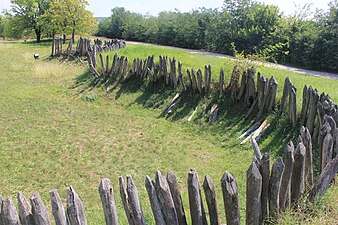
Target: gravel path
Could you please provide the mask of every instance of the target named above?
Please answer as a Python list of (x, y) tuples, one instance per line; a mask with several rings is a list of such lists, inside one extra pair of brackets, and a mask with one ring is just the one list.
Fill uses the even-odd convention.
[[(294, 67), (288, 66), (272, 63), (267, 62), (262, 64), (266, 65), (264, 66), (272, 67), (285, 70), (290, 71), (297, 73), (314, 76), (320, 77), (324, 77), (330, 79), (338, 80), (338, 74), (334, 73), (325, 72), (309, 70)], [(179, 50), (183, 50), (193, 54), (198, 54), (210, 56), (214, 56), (220, 58), (227, 58), (231, 59), (236, 60), (234, 57), (222, 54), (209, 52), (197, 50), (181, 48), (177, 47), (167, 46), (160, 46), (162, 47)], [(153, 46), (156, 44), (153, 44), (138, 42), (127, 41), (128, 44), (134, 44), (153, 45)]]

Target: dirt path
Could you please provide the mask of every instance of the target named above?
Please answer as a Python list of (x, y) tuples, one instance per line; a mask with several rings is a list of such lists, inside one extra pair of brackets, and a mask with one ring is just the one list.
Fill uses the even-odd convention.
[[(264, 66), (271, 67), (281, 69), (294, 72), (297, 73), (314, 76), (320, 77), (324, 77), (330, 79), (338, 80), (338, 74), (334, 73), (325, 72), (309, 70), (294, 67), (288, 66), (272, 63), (267, 62), (262, 64), (266, 65)], [(177, 47), (167, 46), (160, 46), (162, 47), (179, 50), (183, 50), (193, 54), (198, 54), (210, 56), (214, 56), (220, 58), (227, 58), (235, 60), (237, 59), (234, 57), (222, 54), (209, 52), (197, 50), (181, 48)], [(138, 42), (127, 41), (128, 44), (134, 44), (153, 45), (153, 46), (156, 44), (153, 44)]]

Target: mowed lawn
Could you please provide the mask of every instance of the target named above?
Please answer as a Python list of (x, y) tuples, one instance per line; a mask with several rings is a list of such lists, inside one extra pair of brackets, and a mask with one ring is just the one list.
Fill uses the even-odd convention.
[[(253, 121), (241, 121), (241, 115), (234, 113), (230, 107), (224, 111), (224, 120), (208, 126), (205, 122), (186, 123), (186, 116), (174, 119), (165, 119), (161, 114), (167, 103), (176, 94), (172, 92), (165, 100), (152, 93), (144, 94), (144, 87), (127, 91), (119, 89), (107, 95), (102, 88), (87, 88), (87, 84), (75, 85), (88, 75), (86, 62), (80, 63), (61, 63), (57, 60), (48, 60), (50, 49), (49, 43), (40, 44), (0, 42), (0, 172), (0, 195), (16, 198), (17, 192), (21, 191), (28, 197), (35, 191), (39, 191), (50, 212), (49, 190), (57, 188), (65, 203), (66, 188), (72, 185), (83, 200), (86, 208), (88, 224), (105, 224), (101, 203), (97, 189), (100, 179), (108, 177), (113, 183), (120, 224), (127, 224), (118, 189), (118, 177), (131, 174), (137, 186), (146, 218), (147, 224), (154, 224), (150, 205), (144, 185), (145, 175), (154, 176), (157, 169), (164, 173), (174, 171), (178, 178), (186, 211), (189, 215), (187, 184), (187, 175), (190, 168), (196, 168), (202, 182), (205, 174), (210, 175), (216, 186), (222, 222), (225, 218), (221, 193), (220, 179), (225, 171), (231, 172), (237, 180), (240, 194), (240, 205), (243, 221), (245, 216), (245, 184), (246, 172), (254, 155), (249, 143), (241, 147), (236, 139)], [(160, 47), (136, 45), (131, 45), (119, 51), (119, 55), (126, 55), (131, 59), (152, 54), (173, 56), (182, 61), (185, 68), (201, 68), (206, 64), (211, 64), (216, 74), (224, 67), (228, 80), (234, 63), (229, 60), (191, 54), (177, 50), (170, 50)], [(300, 99), (303, 83), (310, 84), (322, 91), (325, 90), (338, 102), (338, 81), (310, 77), (274, 69), (258, 67), (265, 76), (275, 75), (281, 85), (286, 76), (290, 76), (299, 90), (298, 97)], [(289, 136), (275, 137), (284, 130), (277, 121), (274, 125), (277, 130), (270, 130), (267, 137), (263, 138), (261, 145), (263, 151), (271, 152), (273, 161), (280, 153), (288, 137), (293, 137), (294, 132)], [(325, 201), (308, 223), (324, 220), (329, 224), (337, 218), (337, 209), (338, 203)], [(325, 199), (338, 199), (336, 191), (330, 191)], [(33, 53), (40, 53), (40, 60), (33, 60)], [(150, 102), (156, 105), (156, 101), (163, 101), (156, 107), (150, 107)], [(278, 121), (285, 126), (286, 120), (283, 116)], [(285, 221), (295, 221), (292, 216)], [(191, 107), (187, 112), (193, 112)], [(280, 87), (279, 97), (282, 91)]]

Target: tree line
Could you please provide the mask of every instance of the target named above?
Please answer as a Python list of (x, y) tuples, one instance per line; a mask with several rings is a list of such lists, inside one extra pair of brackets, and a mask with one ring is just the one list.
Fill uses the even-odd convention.
[(49, 37), (53, 37), (57, 34), (63, 35), (64, 41), (66, 40), (66, 35), (71, 35), (73, 41), (75, 34), (79, 34), (93, 32), (93, 29), (96, 24), (96, 21), (91, 12), (86, 9), (88, 2), (87, 0), (11, 0), (11, 9), (2, 13), (0, 16), (0, 36), (18, 38), (29, 37), (35, 35), (37, 42), (40, 42), (43, 36)]
[(200, 49), (237, 56), (241, 55), (245, 57), (258, 57), (269, 61), (298, 66), (311, 69), (334, 71), (338, 71), (338, 2), (334, 0), (330, 3), (328, 12), (318, 11), (313, 15), (308, 14), (308, 4), (292, 16), (284, 16), (277, 6), (264, 4), (253, 0), (224, 0), (223, 7), (219, 9), (210, 9), (202, 8), (184, 13), (177, 10), (173, 12), (164, 11), (155, 16), (144, 15), (137, 13), (131, 12), (121, 7), (114, 8), (110, 17), (100, 21), (96, 35), (102, 36), (120, 38), (128, 40), (146, 42), (187, 48)]

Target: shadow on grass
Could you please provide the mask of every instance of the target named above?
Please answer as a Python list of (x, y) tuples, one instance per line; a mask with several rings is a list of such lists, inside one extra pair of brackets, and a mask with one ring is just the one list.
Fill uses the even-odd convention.
[[(165, 118), (170, 121), (188, 123), (188, 118), (192, 117), (191, 123), (198, 124), (211, 133), (222, 137), (226, 134), (227, 138), (235, 139), (236, 138), (260, 119), (256, 117), (257, 113), (253, 113), (254, 116), (244, 119), (250, 107), (240, 102), (232, 102), (229, 95), (225, 95), (219, 99), (218, 94), (213, 94), (208, 96), (192, 95), (189, 90), (183, 90), (179, 88), (176, 90), (162, 84), (153, 84), (145, 82), (137, 77), (124, 81), (113, 79), (108, 83), (100, 78), (93, 79), (89, 71), (87, 71), (75, 79), (74, 87), (83, 86), (86, 84), (88, 88), (92, 88), (104, 86), (106, 90), (109, 88), (107, 95), (114, 94), (117, 101), (121, 96), (135, 93), (139, 93), (135, 99), (130, 102), (128, 106), (136, 104), (148, 109), (159, 109), (163, 112), (158, 115), (158, 118)], [(260, 143), (264, 143), (262, 149), (262, 153), (269, 152), (274, 156), (282, 155), (285, 145), (291, 140), (295, 141), (299, 132), (299, 125), (293, 127), (290, 123), (287, 115), (280, 115), (276, 112), (273, 112), (268, 115), (267, 120), (271, 124), (259, 141)], [(214, 104), (218, 104), (218, 112), (217, 119), (214, 123), (209, 123), (209, 117), (211, 109)], [(165, 113), (176, 93), (180, 93), (180, 97), (170, 114)], [(235, 147), (239, 145), (240, 140), (231, 142)], [(194, 117), (191, 116), (195, 110)]]
[(52, 39), (44, 39), (39, 42), (41, 43), (37, 43), (37, 41), (35, 40), (31, 40), (23, 42), (23, 44), (34, 47), (47, 47), (52, 45)]

